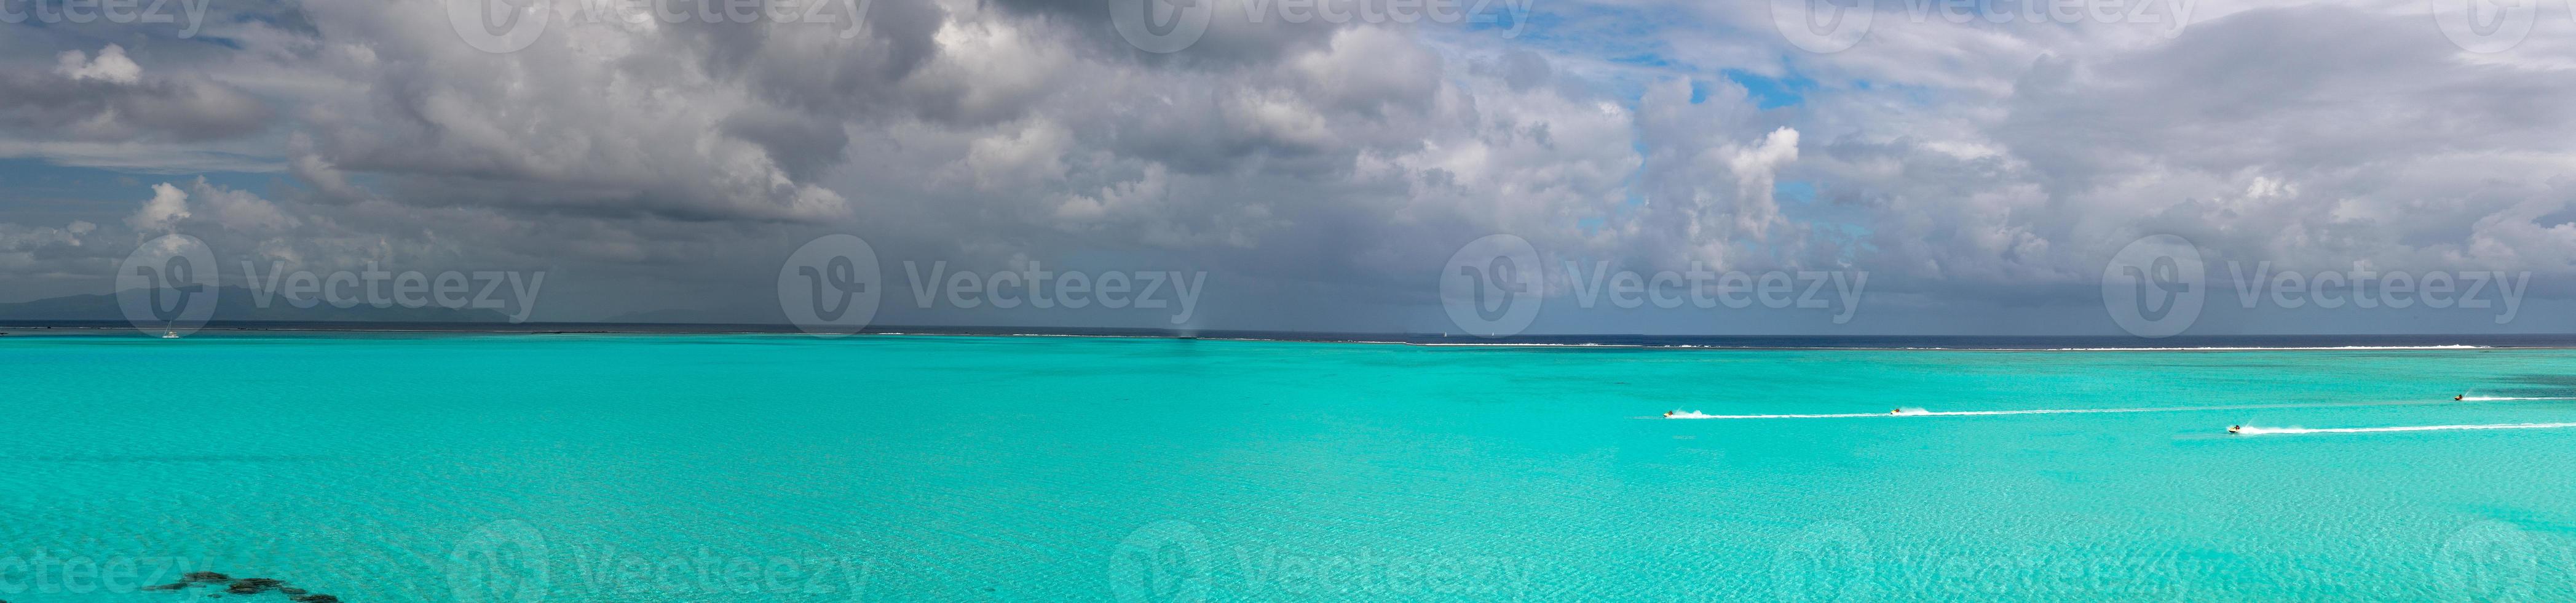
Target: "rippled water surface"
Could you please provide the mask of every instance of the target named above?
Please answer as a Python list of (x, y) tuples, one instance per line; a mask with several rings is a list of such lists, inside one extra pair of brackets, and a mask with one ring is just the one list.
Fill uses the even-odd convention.
[[(187, 569), (272, 578), (351, 601), (1066, 600), (1879, 600), (2576, 599), (2576, 426), (2576, 379), (2576, 350), (2091, 351), (1689, 350), (1452, 347), (1114, 338), (710, 335), (205, 334), (171, 341), (129, 333), (0, 336), (0, 598), (15, 602), (200, 600), (219, 586), (141, 593)], [(1662, 420), (1669, 409), (1717, 415), (1860, 415)], [(2350, 431), (2367, 428), (2512, 425), (2531, 428)], [(2269, 433), (2229, 436), (2234, 423)]]

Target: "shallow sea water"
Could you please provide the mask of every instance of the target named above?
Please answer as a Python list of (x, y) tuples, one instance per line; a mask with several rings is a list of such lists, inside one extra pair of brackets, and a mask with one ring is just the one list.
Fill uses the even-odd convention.
[[(24, 602), (202, 600), (211, 590), (137, 591), (195, 569), (274, 578), (350, 601), (1073, 600), (2411, 600), (2576, 600), (2576, 428), (2229, 435), (2226, 426), (2340, 428), (2576, 422), (2576, 400), (2449, 400), (2576, 397), (2576, 350), (2096, 351), (1768, 350), (1466, 347), (1071, 337), (206, 333), (174, 341), (130, 333), (0, 336), (0, 600)], [(2153, 412), (1874, 416), (1900, 406), (1934, 411), (2149, 409)], [(1723, 414), (1872, 414), (1864, 417), (1666, 420), (1668, 409)]]

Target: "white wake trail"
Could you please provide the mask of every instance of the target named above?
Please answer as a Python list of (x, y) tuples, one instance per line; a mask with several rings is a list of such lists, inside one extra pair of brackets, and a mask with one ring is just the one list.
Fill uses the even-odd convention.
[(2239, 406), (2224, 407), (2170, 408), (2078, 409), (2043, 409), (1976, 411), (1916, 411), (1897, 413), (1778, 414), (1738, 415), (1711, 415), (1696, 413), (1678, 413), (1668, 418), (1683, 419), (1780, 419), (1910, 417), (2044, 414), (2166, 412), (2200, 410), (2226, 410), (2247, 408)]
[(2529, 429), (2567, 428), (2576, 427), (2576, 423), (2520, 423), (2516, 424), (2451, 425), (2351, 428), (2273, 428), (2246, 426), (2239, 429), (2236, 433), (2244, 435), (2343, 433), (2362, 433), (2460, 430)]
[(2378, 406), (2429, 405), (2457, 403), (2450, 400), (2435, 401), (2410, 401), (2343, 403), (2307, 403), (2181, 407), (2086, 409), (2038, 409), (1970, 411), (1927, 411), (1907, 407), (1900, 412), (1860, 413), (1713, 415), (1695, 411), (1677, 412), (1663, 417), (1671, 419), (1812, 419), (1835, 418), (1876, 418), (2053, 414), (2084, 414), (2213, 411)]

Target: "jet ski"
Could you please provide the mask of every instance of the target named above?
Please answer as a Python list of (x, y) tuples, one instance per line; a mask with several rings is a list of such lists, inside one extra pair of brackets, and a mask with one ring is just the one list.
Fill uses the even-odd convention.
[(1713, 415), (1709, 415), (1699, 411), (1684, 411), (1676, 410), (1663, 413), (1663, 418), (1674, 419), (1698, 419), (1713, 418)]
[(1890, 410), (1887, 414), (1894, 415), (1905, 415), (1928, 414), (1928, 411), (1920, 408), (1915, 408), (1902, 407)]
[(2233, 425), (2227, 428), (2227, 432), (2231, 434), (2239, 434), (2243, 433), (2244, 426), (2240, 425)]

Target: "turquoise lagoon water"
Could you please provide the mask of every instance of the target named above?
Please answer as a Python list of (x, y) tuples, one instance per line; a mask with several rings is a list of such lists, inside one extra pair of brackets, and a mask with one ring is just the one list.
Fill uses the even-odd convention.
[[(201, 600), (209, 590), (137, 592), (187, 569), (276, 578), (350, 601), (1083, 600), (2457, 600), (2576, 599), (2576, 428), (2226, 436), (2226, 425), (2340, 427), (2576, 422), (2576, 400), (2448, 401), (2451, 396), (2576, 396), (2576, 350), (2118, 351), (1683, 350), (1455, 347), (1112, 338), (694, 335), (206, 334), (169, 341), (133, 334), (0, 336), (0, 598), (16, 602)], [(2215, 407), (2310, 405), (2164, 412), (1682, 421), (1650, 418), (1675, 408), (1721, 414)]]

